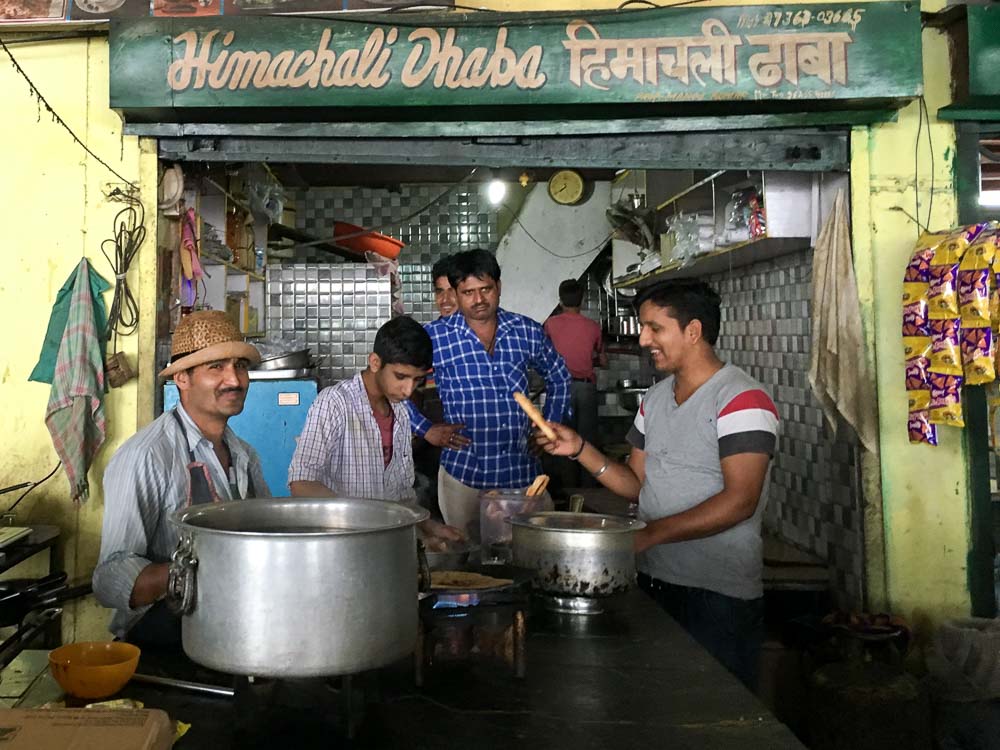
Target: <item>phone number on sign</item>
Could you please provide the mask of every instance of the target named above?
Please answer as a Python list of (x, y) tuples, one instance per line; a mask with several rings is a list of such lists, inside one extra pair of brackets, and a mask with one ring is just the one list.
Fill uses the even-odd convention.
[(811, 24), (820, 25), (847, 25), (855, 32), (866, 10), (858, 8), (847, 8), (847, 9), (812, 11), (808, 9), (802, 9), (795, 11), (775, 12), (771, 11), (760, 14), (741, 14), (737, 24), (737, 28), (751, 29), (761, 27), (775, 28), (788, 27), (804, 27)]

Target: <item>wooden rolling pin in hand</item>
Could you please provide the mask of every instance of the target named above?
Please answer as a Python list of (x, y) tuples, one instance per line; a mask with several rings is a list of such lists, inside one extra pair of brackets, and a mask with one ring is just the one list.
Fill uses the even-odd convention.
[(555, 442), (557, 438), (555, 431), (548, 424), (541, 413), (528, 397), (520, 392), (514, 392), (513, 396), (515, 400), (520, 407), (535, 424), (549, 441)]

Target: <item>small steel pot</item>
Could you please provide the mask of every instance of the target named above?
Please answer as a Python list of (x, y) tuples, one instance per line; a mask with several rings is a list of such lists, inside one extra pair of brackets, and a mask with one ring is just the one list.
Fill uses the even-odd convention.
[(584, 513), (556, 512), (552, 511), (511, 516), (513, 559), (514, 565), (534, 570), (533, 587), (549, 594), (560, 596), (602, 597), (625, 592), (634, 587), (636, 582), (636, 571), (633, 534), (646, 526), (643, 521), (618, 516)]

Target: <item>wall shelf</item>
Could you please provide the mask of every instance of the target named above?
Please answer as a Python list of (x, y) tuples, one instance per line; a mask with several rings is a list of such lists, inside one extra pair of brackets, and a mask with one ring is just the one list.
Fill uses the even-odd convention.
[(686, 266), (674, 263), (666, 265), (642, 275), (629, 278), (623, 277), (614, 284), (615, 288), (642, 288), (661, 281), (684, 278), (695, 278), (723, 272), (811, 248), (811, 241), (809, 237), (791, 237), (771, 238), (765, 237), (759, 239), (717, 249), (699, 257)]
[(207, 266), (220, 265), (227, 267), (227, 275), (235, 275), (240, 276), (245, 275), (256, 281), (265, 281), (265, 276), (242, 268), (222, 258), (212, 255), (201, 255), (202, 264)]

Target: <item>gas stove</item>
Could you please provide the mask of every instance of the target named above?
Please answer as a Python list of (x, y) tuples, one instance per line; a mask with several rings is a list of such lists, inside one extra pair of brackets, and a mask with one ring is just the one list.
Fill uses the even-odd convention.
[(530, 600), (526, 581), (522, 580), (505, 587), (483, 590), (433, 592), (420, 601), (420, 623), (417, 647), (414, 656), (416, 685), (423, 686), (429, 669), (446, 668), (469, 662), (487, 662), (505, 666), (517, 679), (525, 676), (524, 642), (526, 637), (527, 611)]
[(492, 576), (515, 579), (511, 585), (494, 589), (436, 592), (427, 595), (420, 601), (420, 628), (414, 660), (416, 685), (422, 687), (434, 671), (453, 671), (463, 665), (484, 664), (497, 665), (516, 678), (524, 678), (529, 667), (525, 649), (526, 634), (537, 629), (573, 637), (584, 637), (601, 634), (615, 626), (616, 597), (599, 598), (576, 596), (559, 597), (531, 591), (530, 575), (509, 566), (496, 566), (494, 571), (484, 567)]

